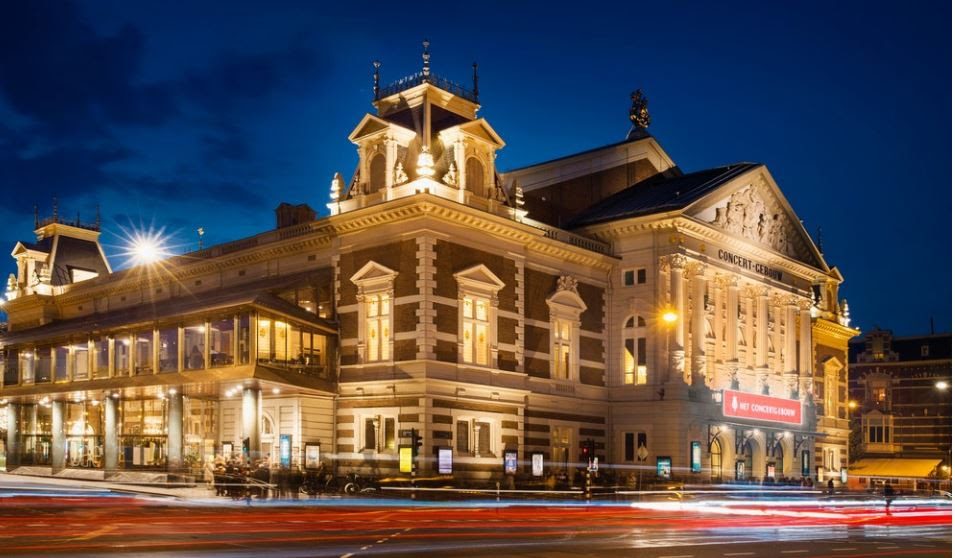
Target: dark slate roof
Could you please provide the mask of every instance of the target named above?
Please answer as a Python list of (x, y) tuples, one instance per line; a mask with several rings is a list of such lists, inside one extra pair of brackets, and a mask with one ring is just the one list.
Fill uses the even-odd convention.
[(315, 271), (305, 271), (283, 278), (270, 277), (247, 283), (196, 295), (186, 295), (151, 303), (146, 303), (96, 314), (56, 321), (40, 326), (8, 333), (0, 337), (0, 346), (14, 345), (24, 343), (53, 341), (67, 336), (81, 333), (94, 335), (106, 330), (128, 327), (200, 313), (209, 313), (250, 306), (278, 312), (312, 325), (327, 334), (337, 334), (337, 323), (317, 316), (275, 295), (271, 291), (297, 284), (314, 276)]
[[(898, 337), (891, 337), (890, 350), (898, 355), (898, 362), (905, 362), (925, 360), (938, 360), (951, 359), (951, 333), (940, 333), (927, 335)], [(866, 336), (861, 336), (853, 339), (849, 344), (849, 360), (851, 364), (857, 363), (858, 356), (866, 352)], [(928, 346), (928, 356), (922, 356), (922, 346)]]
[(734, 178), (760, 165), (756, 163), (738, 163), (736, 164), (675, 176), (660, 173), (637, 183), (595, 204), (577, 215), (566, 227), (573, 228), (609, 221), (681, 209)]

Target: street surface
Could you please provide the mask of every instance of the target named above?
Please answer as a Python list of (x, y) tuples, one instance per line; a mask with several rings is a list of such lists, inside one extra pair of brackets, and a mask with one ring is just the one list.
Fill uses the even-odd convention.
[(0, 555), (39, 554), (47, 556), (101, 556), (108, 553), (159, 556), (193, 556), (199, 554), (240, 557), (267, 556), (359, 558), (366, 556), (502, 556), (549, 557), (594, 556), (664, 558), (734, 558), (838, 556), (842, 558), (920, 556), (951, 556), (952, 522), (950, 501), (898, 499), (887, 516), (882, 502), (832, 498), (770, 498), (711, 496), (701, 499), (660, 499), (652, 501), (583, 504), (579, 502), (415, 502), (405, 499), (333, 499), (232, 501), (223, 498), (187, 499), (78, 487), (72, 488), (35, 485), (26, 480), (0, 485)]

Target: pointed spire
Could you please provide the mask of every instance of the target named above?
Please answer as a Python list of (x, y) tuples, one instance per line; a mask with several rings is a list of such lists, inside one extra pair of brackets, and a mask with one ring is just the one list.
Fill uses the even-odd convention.
[(378, 100), (380, 96), (380, 91), (379, 84), (380, 82), (379, 69), (381, 65), (381, 62), (377, 60), (373, 61), (374, 71), (374, 99)]
[(423, 44), (423, 54), (422, 52), (423, 65), (422, 74), (426, 77), (430, 75), (430, 58), (431, 56), (429, 50), (430, 44), (429, 40), (425, 39), (422, 44)]
[(473, 62), (472, 66), (473, 70), (473, 89), (474, 101), (477, 102), (478, 100), (478, 95), (479, 91), (478, 84), (478, 66), (477, 62)]
[(817, 233), (816, 244), (818, 250), (820, 254), (824, 254), (823, 249), (822, 239), (823, 241), (822, 232), (822, 227), (818, 225), (817, 229)]

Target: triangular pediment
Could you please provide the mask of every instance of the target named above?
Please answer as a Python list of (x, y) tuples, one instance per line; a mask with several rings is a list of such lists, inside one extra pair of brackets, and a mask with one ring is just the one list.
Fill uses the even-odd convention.
[(350, 278), (351, 282), (359, 286), (369, 286), (373, 284), (392, 282), (397, 275), (397, 272), (374, 261), (369, 261), (363, 266)]
[(348, 139), (354, 143), (358, 143), (361, 140), (382, 132), (389, 130), (395, 133), (411, 137), (415, 135), (415, 132), (393, 122), (390, 122), (372, 114), (366, 114), (352, 132), (349, 134)]
[(492, 144), (498, 149), (504, 147), (505, 143), (501, 137), (496, 132), (485, 119), (482, 118), (459, 125), (461, 131)]
[(748, 241), (824, 271), (829, 269), (823, 258), (799, 219), (764, 165), (760, 165), (728, 182), (688, 206), (683, 212), (687, 215), (735, 237)]
[(463, 270), (454, 274), (454, 278), (458, 281), (459, 285), (467, 288), (480, 290), (495, 293), (504, 287), (505, 283), (492, 272), (488, 267), (483, 264), (479, 264)]

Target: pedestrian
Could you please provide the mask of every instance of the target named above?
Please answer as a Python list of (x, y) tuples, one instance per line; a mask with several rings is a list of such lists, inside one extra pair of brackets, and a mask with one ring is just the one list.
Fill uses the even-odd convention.
[(885, 510), (887, 515), (891, 514), (890, 513), (890, 505), (894, 497), (894, 490), (887, 480), (884, 483), (883, 492), (885, 500)]
[(829, 478), (827, 485), (827, 491), (830, 496), (834, 495), (834, 483), (833, 479)]

